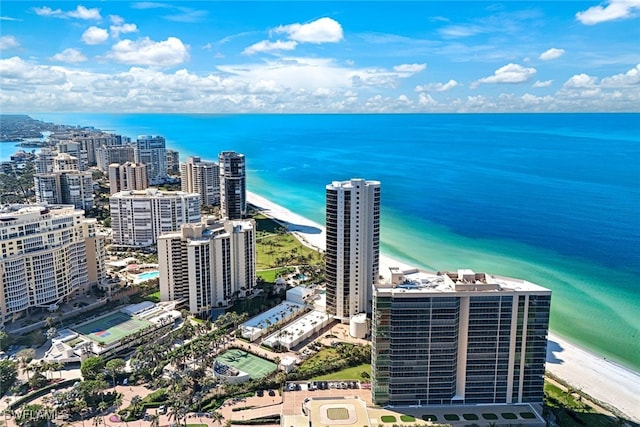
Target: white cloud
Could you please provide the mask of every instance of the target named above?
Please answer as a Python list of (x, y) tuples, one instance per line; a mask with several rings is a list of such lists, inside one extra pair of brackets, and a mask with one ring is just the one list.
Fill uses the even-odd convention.
[(298, 43), (292, 40), (288, 41), (283, 41), (279, 40), (272, 42), (267, 40), (263, 40), (248, 47), (244, 49), (242, 53), (246, 55), (252, 55), (256, 53), (263, 52), (268, 52), (280, 50), (294, 50)]
[(87, 61), (87, 57), (78, 49), (68, 48), (56, 54), (49, 59), (56, 61), (70, 63), (77, 63)]
[(75, 18), (87, 20), (98, 20), (102, 19), (100, 13), (100, 9), (96, 8), (89, 9), (79, 4), (76, 9), (77, 10), (67, 12), (66, 15), (70, 17)]
[(396, 71), (404, 73), (417, 73), (422, 71), (426, 69), (428, 64), (424, 63), (420, 64), (415, 63), (417, 64), (403, 64), (395, 66), (392, 68)]
[(529, 68), (516, 64), (510, 63), (496, 70), (493, 75), (478, 80), (471, 85), (476, 88), (478, 84), (483, 83), (510, 83), (508, 84), (522, 83), (530, 80), (536, 73), (536, 68)]
[(543, 81), (538, 80), (531, 86), (534, 88), (541, 88), (550, 86), (553, 82), (553, 80), (549, 80)]
[(627, 72), (623, 74), (619, 74), (612, 76), (603, 78), (601, 82), (601, 87), (614, 88), (619, 88), (634, 85), (640, 84), (640, 63)]
[(564, 55), (565, 51), (564, 49), (552, 48), (551, 48), (546, 51), (540, 54), (539, 59), (544, 60), (544, 61), (556, 59)]
[(7, 16), (0, 16), (0, 21), (21, 21), (21, 19), (19, 19)]
[(428, 91), (444, 92), (454, 88), (461, 84), (456, 81), (452, 79), (445, 83), (431, 83), (424, 85), (420, 85), (416, 86), (415, 91), (418, 92), (430, 92)]
[(420, 93), (418, 103), (423, 106), (432, 105), (436, 105), (437, 103), (430, 94)]
[(112, 24), (115, 25), (121, 25), (126, 21), (121, 16), (115, 15), (109, 15), (109, 18)]
[(576, 13), (576, 19), (586, 25), (593, 25), (604, 22), (621, 19), (633, 17), (640, 8), (640, 0), (609, 0), (604, 8), (602, 5), (594, 6), (584, 11)]
[(593, 77), (583, 73), (581, 74), (575, 75), (570, 78), (563, 84), (563, 88), (588, 88), (595, 87), (597, 78)]
[(115, 44), (107, 56), (120, 63), (166, 67), (178, 65), (185, 62), (189, 59), (188, 46), (183, 44), (179, 38), (171, 37), (164, 41), (155, 42), (146, 37), (135, 41), (125, 39)]
[[(15, 57), (0, 60), (0, 107), (6, 112), (91, 111), (99, 104), (104, 112), (210, 112), (222, 113), (265, 112), (414, 112), (418, 111), (457, 112), (554, 111), (640, 111), (640, 84), (635, 83), (639, 67), (598, 80), (585, 74), (575, 76), (555, 93), (537, 96), (525, 91), (518, 93), (496, 93), (492, 90), (475, 97), (451, 98), (438, 102), (429, 93), (421, 92), (414, 98), (389, 90), (400, 83), (402, 74), (391, 69), (346, 66), (343, 61), (324, 58), (285, 58), (246, 64), (219, 66), (220, 71), (208, 74), (199, 74), (183, 69), (169, 72), (153, 67), (132, 66), (129, 70), (109, 74), (105, 71), (89, 71), (63, 65), (41, 65), (33, 61)], [(353, 88), (355, 80), (362, 89)]]
[(109, 39), (109, 33), (105, 29), (94, 26), (91, 26), (83, 33), (81, 38), (84, 43), (90, 45), (95, 45), (103, 43)]
[(0, 50), (6, 50), (16, 48), (20, 46), (20, 44), (15, 37), (11, 35), (7, 35), (5, 36), (0, 37)]
[(78, 5), (76, 9), (69, 11), (65, 12), (60, 9), (52, 9), (46, 6), (42, 7), (37, 7), (33, 9), (36, 14), (40, 16), (48, 16), (60, 18), (73, 18), (87, 20), (98, 20), (102, 19), (100, 13), (100, 9), (96, 8), (89, 9), (82, 5)]
[(301, 24), (297, 23), (278, 27), (273, 31), (278, 34), (287, 34), (290, 39), (299, 42), (317, 43), (334, 42), (340, 42), (343, 38), (343, 30), (341, 24), (327, 16), (306, 24)]
[(112, 38), (117, 38), (121, 35), (119, 34), (124, 34), (133, 33), (138, 31), (137, 24), (125, 23), (121, 25), (111, 25), (110, 27), (110, 31)]

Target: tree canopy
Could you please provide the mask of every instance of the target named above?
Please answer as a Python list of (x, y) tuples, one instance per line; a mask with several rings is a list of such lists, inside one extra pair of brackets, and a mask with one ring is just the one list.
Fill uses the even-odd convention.
[(82, 375), (85, 380), (94, 380), (101, 374), (105, 367), (105, 363), (103, 358), (99, 356), (91, 356), (84, 360), (81, 365), (81, 371)]

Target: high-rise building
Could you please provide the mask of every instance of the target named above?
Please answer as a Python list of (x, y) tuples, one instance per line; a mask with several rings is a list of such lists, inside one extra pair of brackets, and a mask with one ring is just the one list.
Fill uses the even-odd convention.
[(104, 238), (96, 233), (96, 220), (84, 220), (84, 212), (69, 205), (60, 206), (10, 205), (0, 209), (0, 315), (0, 322), (4, 323), (19, 318), (31, 308), (44, 307), (68, 301), (75, 296), (87, 291), (90, 285), (101, 281), (104, 277)]
[(220, 178), (219, 167), (215, 162), (203, 161), (198, 157), (189, 157), (186, 162), (180, 165), (181, 179), (181, 188), (183, 192), (200, 193), (202, 204), (212, 206), (220, 204)]
[(241, 220), (217, 220), (207, 217), (203, 222), (196, 224), (183, 224), (179, 232), (163, 234), (158, 239), (158, 260), (160, 272), (160, 295), (162, 301), (179, 300), (188, 300), (190, 312), (196, 314), (207, 312), (212, 308), (229, 306), (237, 297), (244, 297), (252, 290), (255, 284), (256, 247), (255, 223), (253, 219)]
[(115, 163), (110, 165), (108, 174), (110, 187), (110, 194), (114, 194), (121, 191), (132, 190), (145, 190), (148, 186), (148, 178), (146, 165), (142, 163), (137, 163), (127, 162), (123, 164), (119, 164)]
[(54, 150), (47, 147), (43, 147), (38, 154), (37, 158), (34, 162), (35, 168), (35, 173), (45, 174), (49, 174), (53, 172), (54, 158), (59, 154)]
[(58, 153), (65, 153), (74, 158), (77, 159), (77, 170), (84, 171), (88, 170), (89, 163), (88, 162), (88, 155), (87, 150), (83, 147), (81, 143), (76, 141), (70, 140), (62, 140), (57, 143), (56, 148)]
[(231, 151), (224, 151), (219, 154), (220, 190), (221, 213), (223, 217), (230, 219), (242, 219), (246, 212), (246, 186), (245, 163), (245, 155)]
[(373, 298), (372, 341), (372, 390), (374, 403), (380, 405), (430, 405), (542, 403), (543, 391), (551, 291), (526, 281), (463, 270), (451, 273), (429, 273), (416, 270), (402, 271), (392, 268), (392, 284), (375, 286)]
[[(66, 153), (59, 153), (53, 160), (52, 173), (38, 173), (34, 174), (34, 183), (37, 202), (43, 204), (72, 204), (79, 209), (90, 209), (93, 205), (93, 181), (91, 171), (80, 171), (78, 159)], [(48, 160), (43, 160), (38, 168), (48, 168)]]
[(352, 179), (348, 181), (336, 181), (326, 186), (326, 285), (327, 313), (344, 322), (348, 321), (351, 317), (360, 313), (369, 313), (371, 309), (372, 286), (377, 283), (379, 272), (380, 189), (380, 182), (361, 179)]
[(114, 163), (123, 164), (129, 162), (135, 162), (135, 150), (134, 145), (128, 144), (124, 145), (115, 145), (99, 147), (95, 149), (97, 166), (102, 172), (107, 173), (109, 166)]
[(168, 174), (173, 174), (180, 173), (179, 151), (168, 149), (166, 151), (166, 166)]
[(192, 193), (161, 191), (153, 188), (140, 191), (123, 191), (110, 196), (110, 208), (113, 244), (126, 247), (145, 247), (155, 245), (160, 234), (179, 230), (181, 225), (185, 223), (195, 223), (200, 221), (200, 195)]
[(164, 182), (167, 176), (166, 159), (166, 143), (164, 137), (159, 136), (139, 135), (135, 145), (135, 163), (145, 163), (147, 166), (148, 178), (150, 185), (160, 184)]

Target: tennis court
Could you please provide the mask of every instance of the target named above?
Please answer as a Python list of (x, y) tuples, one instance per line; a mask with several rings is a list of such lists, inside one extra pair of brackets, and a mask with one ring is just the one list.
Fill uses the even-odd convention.
[(78, 327), (74, 328), (78, 333), (86, 336), (97, 343), (102, 342), (107, 346), (122, 339), (127, 336), (139, 331), (151, 325), (151, 323), (145, 320), (136, 318), (122, 312), (116, 312), (104, 317), (93, 321)]
[(250, 375), (251, 379), (259, 379), (276, 370), (277, 368), (276, 364), (254, 355), (238, 349), (231, 349), (218, 356), (216, 360), (224, 364), (231, 366), (247, 373)]

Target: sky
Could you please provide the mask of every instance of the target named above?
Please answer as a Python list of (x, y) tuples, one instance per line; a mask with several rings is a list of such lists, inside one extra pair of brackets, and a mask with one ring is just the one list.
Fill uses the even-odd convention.
[(204, 1), (144, 2), (2, 1), (0, 5), (0, 111), (21, 113), (52, 112), (324, 113), (535, 112), (640, 111), (640, 0), (568, 1), (391, 1), (295, 1)]

